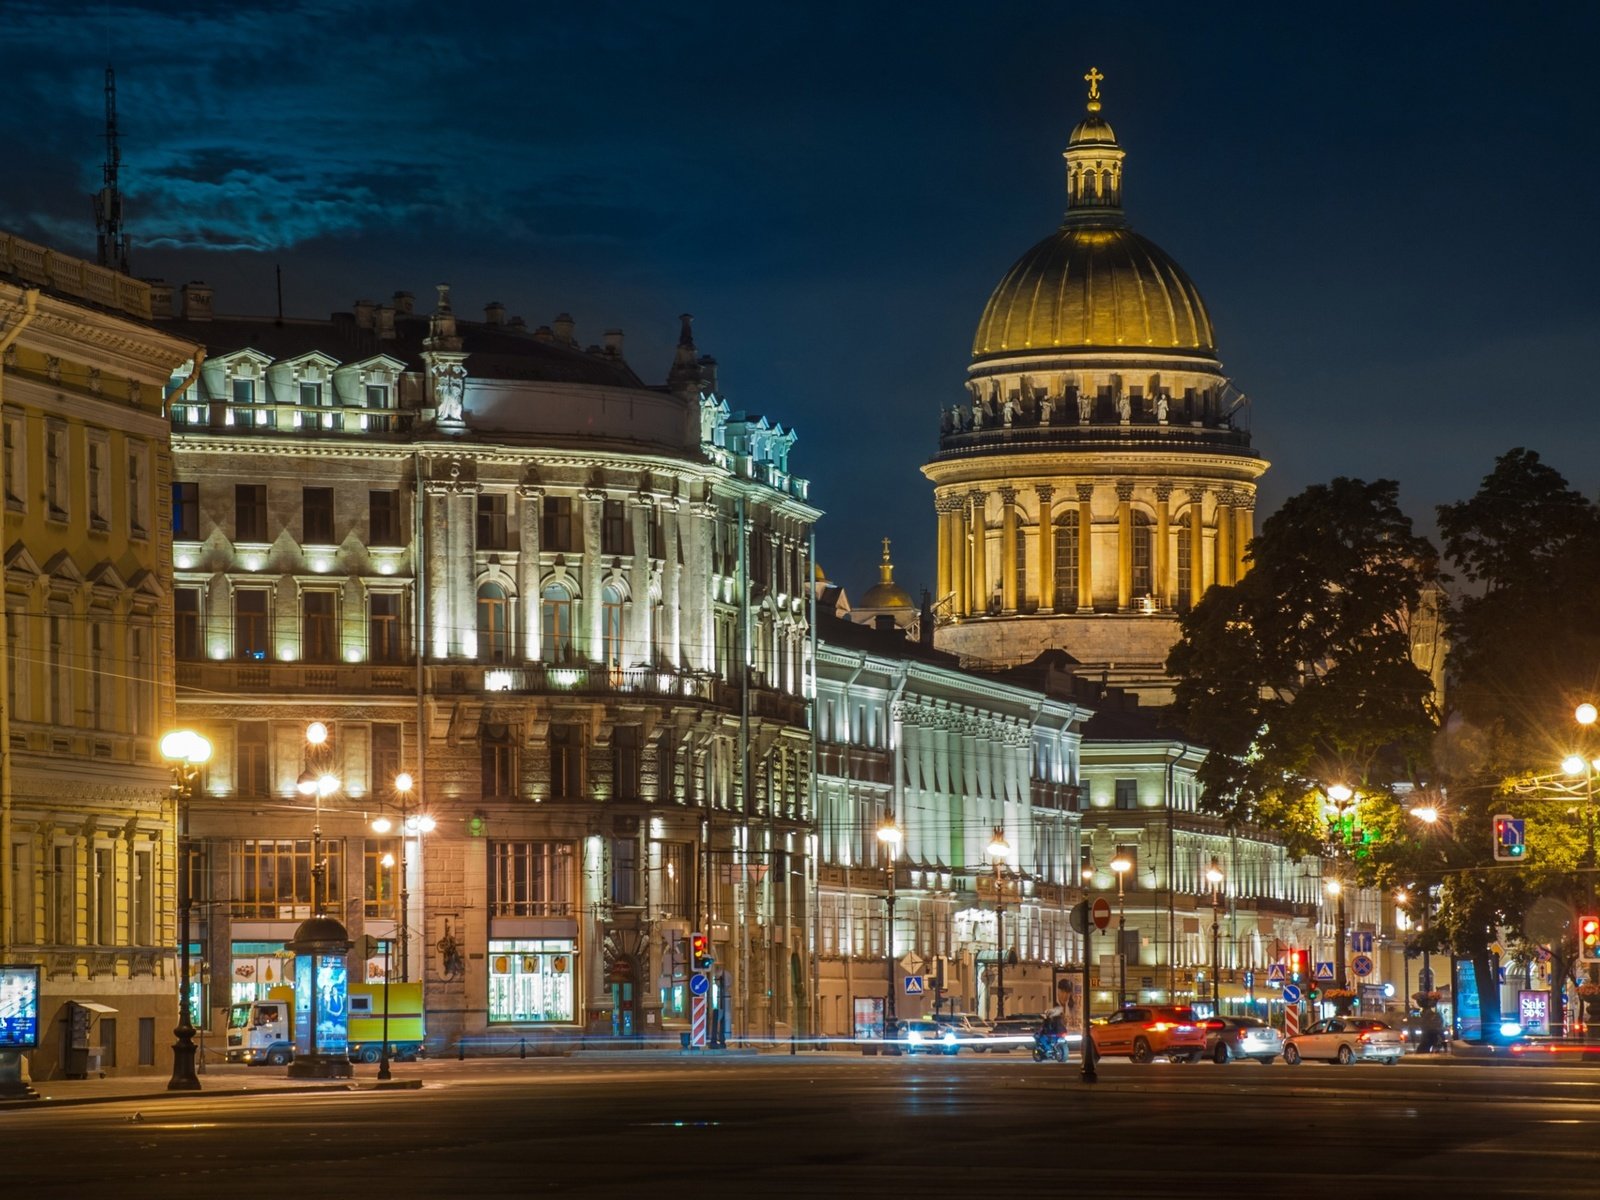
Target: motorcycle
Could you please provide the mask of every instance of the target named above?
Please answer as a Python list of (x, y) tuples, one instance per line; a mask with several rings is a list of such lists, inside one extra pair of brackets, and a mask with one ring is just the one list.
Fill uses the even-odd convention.
[(1040, 1062), (1051, 1060), (1064, 1063), (1067, 1059), (1067, 1044), (1065, 1038), (1059, 1035), (1045, 1034), (1035, 1034), (1033, 1049), (1033, 1061)]

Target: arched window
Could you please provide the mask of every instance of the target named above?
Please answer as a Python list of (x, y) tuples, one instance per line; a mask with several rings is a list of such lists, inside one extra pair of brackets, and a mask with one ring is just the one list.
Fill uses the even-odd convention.
[(509, 649), (509, 605), (505, 589), (496, 583), (486, 583), (480, 586), (477, 595), (477, 657), (484, 661), (506, 661)]
[(542, 640), (542, 653), (545, 661), (565, 661), (572, 656), (573, 603), (571, 594), (563, 584), (555, 583), (546, 586), (541, 594)]
[(1055, 605), (1056, 611), (1075, 611), (1077, 607), (1078, 591), (1079, 533), (1078, 512), (1067, 511), (1056, 517), (1054, 544)]
[(1152, 531), (1150, 517), (1145, 513), (1136, 511), (1131, 514), (1132, 536), (1132, 573), (1131, 590), (1134, 599), (1153, 594), (1152, 577)]
[(603, 588), (602, 609), (602, 639), (603, 661), (607, 667), (614, 668), (622, 666), (623, 640), (623, 597), (621, 592), (614, 584), (608, 584)]
[(1192, 510), (1187, 510), (1177, 518), (1177, 537), (1176, 556), (1177, 580), (1176, 609), (1180, 612), (1188, 612), (1193, 602), (1191, 574), (1191, 533)]

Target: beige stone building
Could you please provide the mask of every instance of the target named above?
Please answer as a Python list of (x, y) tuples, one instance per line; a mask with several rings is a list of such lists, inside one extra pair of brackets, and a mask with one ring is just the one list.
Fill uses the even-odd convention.
[(1066, 152), (1067, 210), (1059, 228), (1020, 257), (993, 291), (978, 322), (967, 379), (968, 401), (942, 414), (939, 452), (923, 469), (933, 484), (938, 520), (937, 645), (969, 658), (1015, 663), (1056, 647), (1158, 703), (1171, 694), (1161, 668), (1177, 633), (1177, 620), (1212, 583), (1232, 583), (1244, 569), (1243, 551), (1252, 533), (1256, 482), (1268, 465), (1251, 449), (1245, 398), (1222, 370), (1208, 312), (1197, 288), (1165, 252), (1131, 228), (1123, 211), (1124, 151), (1103, 116), (1095, 76), (1086, 117), (1073, 129)]
[(151, 328), (151, 289), (138, 280), (0, 233), (0, 399), (3, 403), (5, 621), (0, 634), (4, 703), (0, 717), (0, 963), (37, 965), (41, 972), (40, 1047), (30, 1058), (35, 1080), (99, 1070), (124, 1073), (169, 1071), (179, 995), (175, 957), (177, 861), (171, 777), (157, 746), (175, 716), (171, 665), (171, 558), (170, 463), (162, 388), (195, 349), (181, 337)]

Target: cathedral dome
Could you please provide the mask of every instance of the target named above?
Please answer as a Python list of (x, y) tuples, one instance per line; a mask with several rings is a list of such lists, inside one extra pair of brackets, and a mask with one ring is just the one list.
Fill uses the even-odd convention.
[(972, 349), (974, 358), (1044, 350), (1176, 350), (1213, 356), (1215, 349), (1211, 320), (1199, 292), (1177, 263), (1154, 243), (1125, 227), (1075, 223), (1066, 225), (1031, 248), (1010, 269), (990, 297), (977, 326)]
[(893, 566), (890, 557), (890, 539), (884, 538), (880, 566), (880, 581), (865, 592), (854, 607), (864, 610), (897, 610), (914, 611), (917, 605), (908, 592), (893, 580)]
[(1021, 256), (993, 291), (978, 323), (972, 350), (975, 359), (1054, 351), (1113, 351), (1170, 352), (1215, 357), (1212, 323), (1199, 291), (1173, 259), (1152, 242), (1129, 229), (1122, 205), (1124, 154), (1109, 123), (1100, 115), (1099, 73), (1091, 69), (1088, 113), (1073, 130), (1065, 152), (1068, 207), (1060, 228)]

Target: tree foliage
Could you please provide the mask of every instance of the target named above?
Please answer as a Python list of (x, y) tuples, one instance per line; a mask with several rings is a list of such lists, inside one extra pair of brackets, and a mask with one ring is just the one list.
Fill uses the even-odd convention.
[(1237, 584), (1212, 588), (1183, 620), (1181, 637), (1168, 658), (1168, 670), (1176, 680), (1174, 712), (1189, 735), (1211, 749), (1200, 771), (1204, 807), (1236, 821), (1254, 821), (1282, 831), (1296, 850), (1309, 850), (1326, 836), (1319, 790), (1335, 780), (1370, 793), (1418, 776), (1435, 724), (1432, 681), (1412, 660), (1410, 618), (1437, 577), (1437, 554), (1398, 507), (1396, 483), (1340, 478), (1297, 494), (1266, 522), (1248, 550), (1249, 571)]

